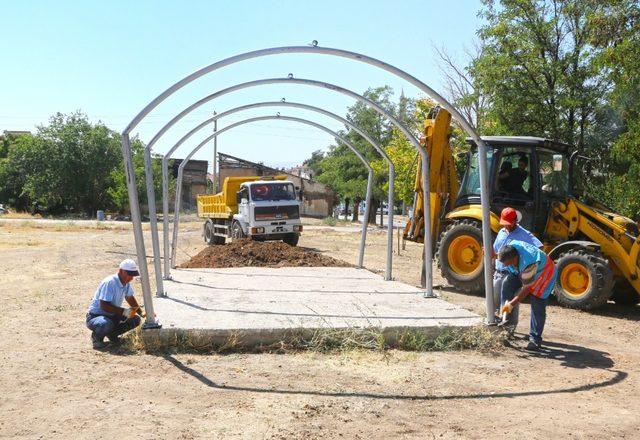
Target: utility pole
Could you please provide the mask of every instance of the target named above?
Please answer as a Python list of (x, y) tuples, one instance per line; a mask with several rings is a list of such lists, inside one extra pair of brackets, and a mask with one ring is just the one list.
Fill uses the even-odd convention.
[[(213, 161), (212, 180), (213, 194), (216, 194), (218, 185), (217, 184), (217, 136), (214, 138)], [(217, 131), (217, 118), (214, 122), (214, 126), (213, 130), (215, 134)], [(214, 116), (217, 115), (216, 111), (213, 112)]]

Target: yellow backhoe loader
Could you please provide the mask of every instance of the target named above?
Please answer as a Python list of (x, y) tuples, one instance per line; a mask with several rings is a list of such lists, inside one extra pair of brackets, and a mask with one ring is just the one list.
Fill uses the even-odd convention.
[[(490, 190), (491, 228), (495, 235), (499, 230), (499, 214), (504, 207), (511, 206), (522, 213), (521, 225), (534, 233), (544, 244), (544, 250), (556, 262), (559, 274), (554, 293), (559, 303), (566, 306), (584, 310), (597, 308), (611, 299), (620, 304), (636, 304), (640, 302), (640, 235), (637, 224), (629, 218), (614, 213), (597, 203), (584, 203), (576, 197), (574, 188), (576, 163), (581, 157), (568, 145), (542, 138), (518, 136), (492, 136), (481, 138), (487, 143)], [(457, 176), (454, 157), (449, 142), (451, 116), (445, 109), (435, 109), (425, 122), (423, 142), (429, 154), (431, 219), (434, 254), (443, 277), (457, 289), (474, 293), (483, 291), (483, 257), (481, 222), (480, 187), (477, 148), (470, 140), (471, 149), (467, 156), (466, 170), (460, 183)], [(415, 182), (415, 199), (413, 215), (404, 231), (404, 239), (424, 243), (423, 231), (421, 173), (419, 164)]]

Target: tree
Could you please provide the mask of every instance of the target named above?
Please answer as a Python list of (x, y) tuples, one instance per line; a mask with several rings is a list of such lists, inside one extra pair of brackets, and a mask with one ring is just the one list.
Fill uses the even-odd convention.
[(488, 105), (488, 97), (482, 92), (477, 79), (470, 73), (470, 67), (474, 65), (482, 52), (482, 46), (479, 44), (475, 44), (472, 51), (466, 50), (467, 64), (463, 65), (454, 58), (444, 47), (440, 48), (434, 47), (439, 59), (439, 68), (444, 81), (444, 87), (446, 94), (446, 98), (457, 108), (467, 121), (477, 128), (481, 132), (483, 132), (484, 114), (486, 113)]
[[(93, 216), (97, 209), (114, 209), (122, 212), (128, 203), (128, 195), (126, 187), (119, 134), (100, 123), (92, 124), (84, 114), (78, 112), (67, 115), (57, 114), (51, 117), (48, 125), (38, 127), (35, 135), (24, 135), (14, 138), (5, 136), (0, 145), (0, 166), (0, 197), (18, 209), (52, 213), (71, 212), (83, 213), (88, 216)], [(132, 147), (141, 203), (147, 201), (143, 175), (143, 144), (135, 138)], [(161, 196), (161, 175), (159, 161), (154, 161), (154, 179), (157, 197)]]
[(611, 0), (599, 2), (597, 12), (590, 17), (590, 24), (593, 31), (591, 38), (592, 43), (601, 50), (598, 61), (613, 86), (607, 99), (614, 110), (607, 118), (612, 119), (617, 118), (619, 125), (613, 134), (618, 135), (613, 143), (611, 154), (608, 158), (606, 167), (601, 166), (599, 170), (603, 176), (601, 184), (592, 186), (591, 191), (600, 200), (617, 212), (638, 219), (640, 215), (640, 60), (640, 5), (634, 0)]
[(25, 134), (18, 136), (5, 132), (1, 139), (0, 146), (0, 201), (8, 204), (19, 210), (26, 210), (31, 206), (31, 202), (27, 195), (22, 192), (29, 172), (27, 166), (24, 162), (23, 158), (29, 148), (26, 146), (33, 142), (33, 136), (30, 134)]
[[(129, 204), (128, 190), (124, 170), (124, 165), (120, 154), (120, 161), (117, 167), (113, 168), (110, 174), (111, 183), (107, 190), (107, 194), (110, 202), (109, 207), (123, 213)], [(146, 181), (144, 163), (144, 151), (145, 145), (137, 138), (131, 139), (131, 148), (138, 192), (138, 197), (140, 205), (144, 205), (148, 202), (146, 187)], [(154, 192), (156, 200), (156, 206), (159, 207), (162, 202), (162, 169), (160, 156), (152, 155), (152, 168), (154, 184)], [(169, 174), (169, 186), (171, 194), (175, 194), (175, 178)], [(171, 170), (173, 161), (169, 161), (169, 170)]]
[[(329, 151), (323, 158), (316, 162), (316, 176), (318, 180), (332, 188), (345, 202), (354, 201), (353, 220), (358, 220), (359, 203), (365, 199), (368, 173), (366, 168), (354, 154), (344, 145), (338, 143), (330, 147)], [(366, 104), (358, 102), (349, 108), (346, 119), (359, 127), (380, 144), (384, 148), (391, 139), (391, 123)], [(381, 157), (370, 144), (358, 134), (352, 130), (345, 129), (338, 133), (346, 139), (372, 163)], [(391, 101), (393, 91), (389, 86), (385, 86), (366, 90), (362, 95), (376, 102), (392, 114), (396, 114), (396, 107)], [(369, 221), (375, 223), (375, 213), (385, 193), (381, 188), (387, 177), (386, 167), (375, 174), (373, 197)], [(406, 102), (405, 107), (410, 108), (411, 102)], [(319, 155), (315, 152), (317, 160)], [(313, 156), (309, 161), (313, 162)]]
[(91, 125), (86, 116), (78, 112), (68, 115), (56, 114), (49, 120), (49, 125), (38, 127), (36, 135), (22, 135), (7, 147), (1, 177), (9, 202), (18, 208), (51, 212), (77, 211), (92, 215), (98, 207), (106, 206), (111, 169), (121, 163), (118, 135), (101, 124)]
[(486, 131), (495, 134), (510, 134), (543, 136), (563, 141), (581, 148), (592, 147), (586, 141), (605, 143), (611, 139), (604, 139), (595, 131), (608, 132), (604, 128), (595, 126), (596, 111), (607, 103), (602, 99), (608, 92), (609, 82), (597, 65), (598, 50), (590, 42), (589, 17), (597, 11), (599, 2), (575, 0), (483, 0), (484, 7), (480, 14), (487, 22), (478, 30), (482, 43), (481, 52), (469, 70), (477, 81), (481, 90), (489, 99), (490, 107), (487, 113)]
[(302, 163), (310, 168), (311, 168), (315, 176), (322, 173), (321, 166), (321, 160), (325, 157), (325, 153), (321, 150), (317, 150), (312, 153), (311, 157)]

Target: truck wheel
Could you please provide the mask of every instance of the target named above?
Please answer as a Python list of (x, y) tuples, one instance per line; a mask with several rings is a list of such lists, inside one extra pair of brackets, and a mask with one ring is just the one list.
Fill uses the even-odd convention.
[(612, 294), (613, 280), (612, 271), (603, 255), (596, 253), (576, 249), (561, 255), (556, 262), (558, 273), (557, 283), (554, 287), (554, 292), (558, 301), (561, 305), (582, 310), (589, 310), (594, 309), (606, 303)]
[(245, 238), (245, 235), (242, 229), (240, 222), (236, 221), (233, 221), (231, 227), (231, 237), (234, 239), (240, 239)]
[(447, 226), (440, 237), (436, 254), (436, 258), (443, 277), (454, 287), (467, 293), (481, 293), (484, 289), (484, 282), (482, 236), (481, 223), (468, 219), (454, 221)]
[(289, 233), (283, 238), (283, 242), (291, 246), (297, 246), (299, 239), (299, 234), (293, 233)]
[(213, 222), (207, 221), (204, 226), (204, 236), (205, 242), (211, 245), (218, 245), (225, 244), (225, 238), (220, 236), (214, 235)]
[(640, 303), (640, 295), (629, 282), (629, 281), (623, 278), (616, 281), (611, 298), (617, 305), (628, 305), (632, 306)]

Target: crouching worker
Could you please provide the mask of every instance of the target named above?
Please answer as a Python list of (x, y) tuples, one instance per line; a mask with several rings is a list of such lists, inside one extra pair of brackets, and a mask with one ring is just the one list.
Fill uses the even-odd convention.
[[(86, 316), (86, 325), (92, 332), (92, 341), (94, 350), (107, 347), (104, 341), (105, 335), (112, 345), (120, 345), (119, 336), (124, 333), (139, 326), (142, 319), (136, 314), (139, 308), (130, 283), (139, 274), (137, 265), (133, 260), (127, 259), (120, 263), (118, 272), (105, 278), (98, 287), (95, 293)], [(123, 308), (122, 303), (125, 298), (130, 308)]]
[(544, 328), (546, 316), (546, 306), (550, 295), (557, 279), (557, 270), (552, 260), (545, 253), (529, 243), (515, 240), (499, 249), (498, 260), (507, 268), (509, 274), (503, 282), (501, 294), (501, 313), (511, 313), (514, 307), (530, 294), (531, 302), (531, 314), (528, 350), (538, 350), (542, 342), (542, 335)]

